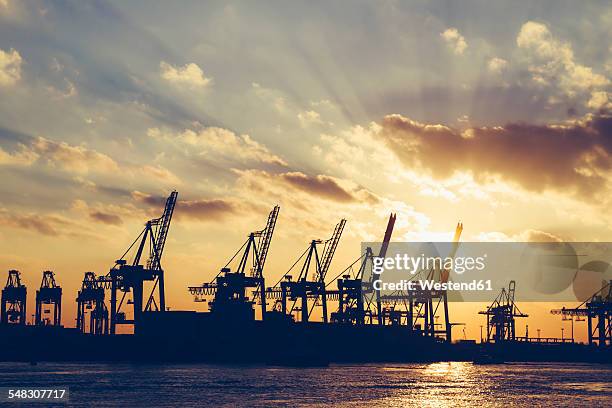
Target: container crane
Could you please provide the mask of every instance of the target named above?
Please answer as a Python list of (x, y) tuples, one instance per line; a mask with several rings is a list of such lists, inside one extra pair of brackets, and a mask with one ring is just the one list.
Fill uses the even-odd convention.
[[(246, 241), (211, 282), (198, 286), (189, 287), (189, 292), (199, 300), (204, 296), (214, 295), (213, 300), (209, 302), (210, 311), (215, 316), (230, 316), (235, 320), (253, 320), (255, 316), (254, 304), (258, 300), (261, 307), (262, 321), (266, 317), (266, 298), (265, 281), (263, 273), (264, 268), (280, 209), (277, 204), (269, 214), (266, 226), (263, 230), (250, 233)], [(229, 266), (242, 251), (242, 255), (236, 269), (232, 272)], [(247, 289), (253, 289), (252, 297), (247, 294)], [(252, 265), (249, 271), (248, 264)]]
[(588, 336), (588, 340), (590, 345), (596, 344), (601, 347), (612, 346), (612, 281), (608, 281), (603, 287), (584, 302), (577, 307), (572, 309), (568, 308), (556, 309), (551, 311), (552, 314), (561, 315), (565, 318), (572, 317), (587, 318)]
[(8, 276), (6, 284), (2, 291), (1, 300), (1, 308), (0, 319), (2, 324), (7, 324), (26, 325), (26, 304), (27, 290), (26, 286), (21, 283), (20, 272), (16, 270), (10, 270)]
[[(280, 300), (282, 313), (292, 315), (297, 311), (301, 311), (301, 322), (308, 322), (313, 311), (320, 299), (321, 303), (323, 322), (328, 323), (326, 286), (325, 279), (346, 223), (346, 219), (342, 219), (335, 227), (332, 236), (327, 240), (312, 240), (308, 248), (296, 262), (294, 266), (306, 255), (299, 274), (297, 281), (293, 281), (289, 271), (281, 278), (279, 290), (278, 286), (268, 289), (269, 294), (276, 300)], [(323, 254), (319, 257), (318, 245), (323, 244)], [(288, 311), (288, 300), (294, 301)], [(314, 299), (310, 308), (308, 299)], [(298, 300), (302, 301), (298, 307)], [(310, 273), (313, 268), (315, 273)], [(313, 280), (308, 280), (311, 275)]]
[[(379, 323), (384, 324), (398, 325), (407, 324), (413, 331), (421, 333), (426, 336), (444, 338), (446, 342), (451, 342), (452, 329), (453, 323), (450, 322), (447, 291), (443, 290), (428, 289), (421, 287), (413, 290), (403, 291), (398, 291), (380, 296), (380, 302), (389, 306), (380, 309)], [(416, 273), (411, 280), (415, 280), (426, 273), (425, 279), (446, 282), (451, 271), (441, 268), (432, 268)], [(463, 230), (463, 223), (458, 223), (456, 227), (451, 250), (447, 257), (454, 258), (459, 245), (459, 241)], [(436, 323), (440, 309), (442, 313), (443, 323)]]
[[(105, 304), (105, 300), (104, 277), (96, 277), (95, 273), (91, 272), (85, 272), (84, 278), (76, 299), (77, 303), (77, 317), (76, 322), (77, 330), (83, 333), (87, 333), (97, 335), (108, 334), (109, 328), (109, 317), (108, 310)], [(88, 326), (86, 317), (89, 310), (89, 324)]]
[[(368, 281), (363, 281), (367, 269), (372, 267), (373, 257), (374, 257), (372, 247), (367, 247), (362, 256), (340, 274), (343, 278), (337, 279), (338, 290), (329, 292), (330, 297), (334, 300), (338, 300), (338, 311), (332, 313), (331, 318), (332, 322), (356, 324), (365, 324), (366, 320), (366, 316), (369, 316), (371, 324), (374, 315), (378, 316), (380, 309), (372, 313), (371, 307), (375, 301), (378, 308), (380, 304), (380, 290), (373, 290), (373, 285), (374, 275), (370, 269), (369, 274), (370, 277)], [(396, 214), (390, 214), (378, 257), (384, 258), (386, 254), (396, 219)], [(362, 262), (354, 275), (344, 273), (359, 262)]]
[[(44, 271), (43, 274), (40, 288), (36, 293), (36, 304), (35, 325), (46, 325), (61, 326), (61, 321), (62, 289), (55, 281), (54, 273), (51, 271)], [(47, 313), (51, 314), (49, 319), (42, 316)], [(51, 310), (46, 310), (44, 306), (49, 306)]]
[(515, 304), (515, 281), (510, 281), (508, 289), (504, 288), (489, 307), (484, 311), (480, 311), (479, 314), (487, 315), (487, 342), (501, 343), (507, 341), (516, 341), (515, 324), (515, 318), (520, 317), (528, 317), (528, 315), (521, 312)]
[[(167, 199), (162, 216), (148, 221), (140, 234), (128, 249), (110, 270), (103, 280), (106, 288), (111, 290), (110, 330), (111, 334), (116, 334), (116, 325), (133, 325), (135, 331), (142, 312), (157, 311), (166, 311), (165, 300), (164, 272), (161, 262), (164, 248), (178, 195), (178, 191), (173, 191)], [(126, 314), (121, 310), (126, 296), (130, 291), (133, 298), (126, 303), (133, 305), (133, 316), (131, 320), (126, 318)], [(125, 258), (139, 240), (140, 241), (132, 262), (128, 263)], [(144, 298), (144, 285), (147, 281), (152, 283), (152, 287), (148, 296)], [(141, 263), (145, 248), (148, 244), (149, 254), (145, 266)], [(119, 292), (122, 292), (121, 299), (118, 299)], [(154, 299), (157, 291), (157, 301)]]

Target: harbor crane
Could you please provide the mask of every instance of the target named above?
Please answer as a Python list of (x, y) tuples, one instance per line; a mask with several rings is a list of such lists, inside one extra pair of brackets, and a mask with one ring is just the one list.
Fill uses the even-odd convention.
[(500, 343), (507, 341), (516, 341), (515, 322), (515, 318), (520, 317), (528, 317), (528, 315), (521, 312), (515, 303), (515, 289), (516, 283), (512, 280), (509, 284), (508, 288), (502, 288), (500, 293), (493, 302), (485, 311), (481, 311), (478, 313), (487, 316), (487, 342)]
[[(362, 325), (366, 323), (367, 316), (371, 325), (373, 318), (380, 315), (380, 290), (373, 290), (373, 285), (374, 275), (371, 270), (374, 255), (371, 247), (366, 247), (365, 251), (359, 259), (358, 259), (340, 274), (341, 278), (336, 277), (333, 281), (337, 281), (338, 291), (327, 291), (330, 299), (338, 301), (338, 311), (331, 314), (331, 322), (357, 324)], [(396, 218), (396, 214), (390, 214), (387, 226), (378, 256), (380, 258), (385, 258), (386, 254), (393, 230)], [(348, 270), (349, 272), (357, 262), (361, 262), (353, 277), (350, 273), (345, 274)], [(377, 310), (373, 313), (372, 306), (376, 303)], [(364, 281), (364, 277), (369, 279)]]
[[(61, 321), (62, 293), (62, 288), (56, 283), (54, 273), (51, 271), (44, 271), (43, 274), (40, 288), (36, 293), (36, 304), (35, 325), (46, 325), (61, 326)], [(43, 314), (50, 314), (50, 317), (44, 317)]]
[[(255, 318), (253, 305), (257, 302), (261, 305), (262, 321), (266, 317), (266, 292), (265, 287), (264, 268), (280, 209), (278, 205), (270, 211), (265, 229), (249, 233), (246, 241), (210, 283), (205, 283), (200, 286), (189, 287), (189, 292), (196, 297), (196, 300), (201, 301), (203, 296), (215, 295), (213, 300), (209, 302), (209, 307), (212, 314), (220, 316), (230, 316), (234, 319), (239, 320), (244, 319), (251, 320)], [(242, 251), (237, 267), (232, 271), (230, 265)], [(252, 290), (251, 297), (247, 292), (248, 288)]]
[[(98, 335), (108, 334), (109, 328), (109, 319), (108, 310), (105, 304), (105, 296), (104, 281), (103, 277), (96, 277), (95, 272), (85, 272), (84, 278), (76, 299), (77, 303), (77, 317), (76, 322), (77, 330), (83, 333)], [(89, 313), (89, 325), (86, 317)]]
[[(448, 293), (444, 290), (427, 289), (423, 287), (418, 287), (413, 290), (397, 291), (387, 294), (380, 295), (380, 302), (387, 306), (379, 308), (380, 312), (378, 319), (380, 324), (400, 325), (404, 324), (408, 326), (414, 331), (430, 337), (444, 338), (446, 342), (451, 342), (452, 329), (453, 325), (450, 321), (448, 303)], [(441, 282), (447, 282), (451, 271), (437, 266), (417, 272), (412, 278), (412, 282), (424, 277), (428, 280), (433, 280)], [(463, 225), (460, 221), (456, 227), (452, 247), (447, 257), (454, 258), (458, 249), (460, 237), (463, 230)], [(438, 323), (437, 319), (441, 308), (443, 323)]]
[[(173, 191), (166, 200), (162, 216), (148, 221), (140, 234), (132, 244), (103, 279), (105, 288), (110, 289), (110, 334), (116, 334), (116, 325), (133, 325), (135, 333), (137, 330), (138, 323), (143, 312), (156, 311), (165, 312), (165, 297), (164, 272), (161, 262), (166, 241), (178, 195), (178, 191)], [(122, 309), (126, 296), (130, 291), (133, 298), (125, 303), (132, 304), (133, 314), (132, 319), (128, 319)], [(132, 261), (128, 262), (126, 257), (139, 240), (139, 244)], [(145, 282), (153, 282), (148, 296), (145, 299)], [(147, 244), (149, 249), (148, 258), (143, 266), (143, 258)]]
[(612, 346), (612, 280), (603, 285), (601, 290), (598, 291), (576, 308), (565, 308), (552, 310), (551, 314), (561, 315), (565, 318), (572, 317), (582, 318), (587, 317), (588, 339), (590, 345), (596, 344), (601, 347)]
[(8, 276), (6, 284), (2, 291), (1, 298), (1, 309), (0, 320), (2, 324), (7, 324), (26, 325), (26, 307), (27, 287), (21, 283), (20, 271), (14, 270), (10, 270)]
[[(321, 302), (323, 322), (328, 323), (327, 302), (327, 297), (325, 279), (345, 226), (347, 220), (343, 219), (335, 227), (332, 236), (326, 240), (312, 240), (307, 249), (281, 279), (277, 285), (267, 290), (271, 298), (280, 301), (281, 309), (283, 314), (292, 316), (294, 312), (300, 312), (302, 322), (308, 322), (315, 307)], [(298, 278), (295, 282), (289, 273), (293, 267), (299, 263), (302, 258), (304, 259)], [(323, 252), (320, 257), (318, 248), (319, 245), (323, 245)], [(290, 309), (287, 308), (289, 299), (293, 302)], [(309, 299), (312, 299), (312, 305), (309, 307)]]

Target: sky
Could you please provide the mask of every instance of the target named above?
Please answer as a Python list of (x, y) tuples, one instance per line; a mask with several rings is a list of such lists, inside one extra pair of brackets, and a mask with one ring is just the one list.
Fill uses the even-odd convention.
[[(249, 232), (263, 228), (270, 208), (279, 203), (281, 210), (265, 273), (271, 282), (281, 277), (313, 238), (328, 238), (342, 216), (349, 220), (330, 272), (335, 275), (359, 256), (359, 242), (381, 240), (390, 211), (399, 214), (393, 238), (398, 241), (451, 241), (457, 221), (464, 222), (462, 241), (528, 241), (533, 240), (612, 241), (610, 192), (612, 188), (612, 5), (606, 1), (386, 1), (290, 2), (28, 1), (0, 0), (0, 271), (19, 269), (28, 288), (30, 312), (43, 270), (53, 270), (64, 290), (64, 324), (74, 326), (76, 293), (85, 270), (104, 275), (141, 230), (145, 220), (161, 215), (161, 201), (175, 188), (180, 195), (164, 256), (168, 304), (173, 309), (204, 309), (188, 295), (186, 287), (209, 281), (241, 245)], [(561, 319), (549, 315), (549, 304), (526, 304), (531, 332), (541, 326), (543, 336), (560, 336)], [(456, 320), (466, 322), (466, 337), (477, 338), (484, 318), (475, 314), (483, 304), (454, 305)]]

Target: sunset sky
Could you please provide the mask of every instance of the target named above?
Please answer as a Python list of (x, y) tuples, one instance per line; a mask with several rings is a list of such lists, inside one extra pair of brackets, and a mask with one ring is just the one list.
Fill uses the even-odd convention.
[[(358, 256), (360, 241), (381, 240), (389, 212), (398, 212), (394, 241), (451, 240), (458, 220), (464, 222), (463, 241), (526, 240), (612, 241), (612, 4), (608, 1), (491, 2), (487, 1), (406, 1), (272, 2), (30, 1), (0, 0), (0, 279), (3, 286), (7, 269), (19, 269), (28, 288), (30, 315), (43, 270), (53, 269), (64, 290), (64, 324), (74, 326), (76, 293), (85, 270), (104, 275), (140, 231), (146, 219), (161, 215), (160, 198), (178, 189), (179, 199), (164, 256), (169, 307), (202, 310), (185, 288), (211, 279), (252, 230), (263, 229), (269, 210), (277, 203), (282, 207), (266, 270), (269, 283), (275, 282), (301, 254), (310, 238), (328, 238), (341, 217), (349, 219), (330, 274), (335, 275)], [(530, 332), (541, 326), (543, 336), (560, 336), (560, 318), (548, 315), (549, 305), (535, 304), (520, 308), (531, 313)], [(484, 317), (474, 314), (482, 305), (457, 305), (453, 320), (466, 322), (467, 337), (477, 338)]]

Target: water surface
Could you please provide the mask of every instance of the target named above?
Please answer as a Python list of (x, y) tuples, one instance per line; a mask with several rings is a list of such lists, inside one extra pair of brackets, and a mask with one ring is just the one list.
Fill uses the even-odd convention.
[(511, 364), (482, 366), (459, 362), (427, 364), (337, 365), (324, 368), (296, 368), (249, 366), (97, 364), (40, 363), (35, 366), (19, 363), (0, 363), (0, 386), (23, 387), (47, 386), (70, 387), (70, 406), (125, 407), (228, 406), (306, 406), (321, 407), (333, 404), (340, 406), (401, 407), (411, 406), (428, 407), (559, 406), (612, 406), (612, 366), (591, 364)]

